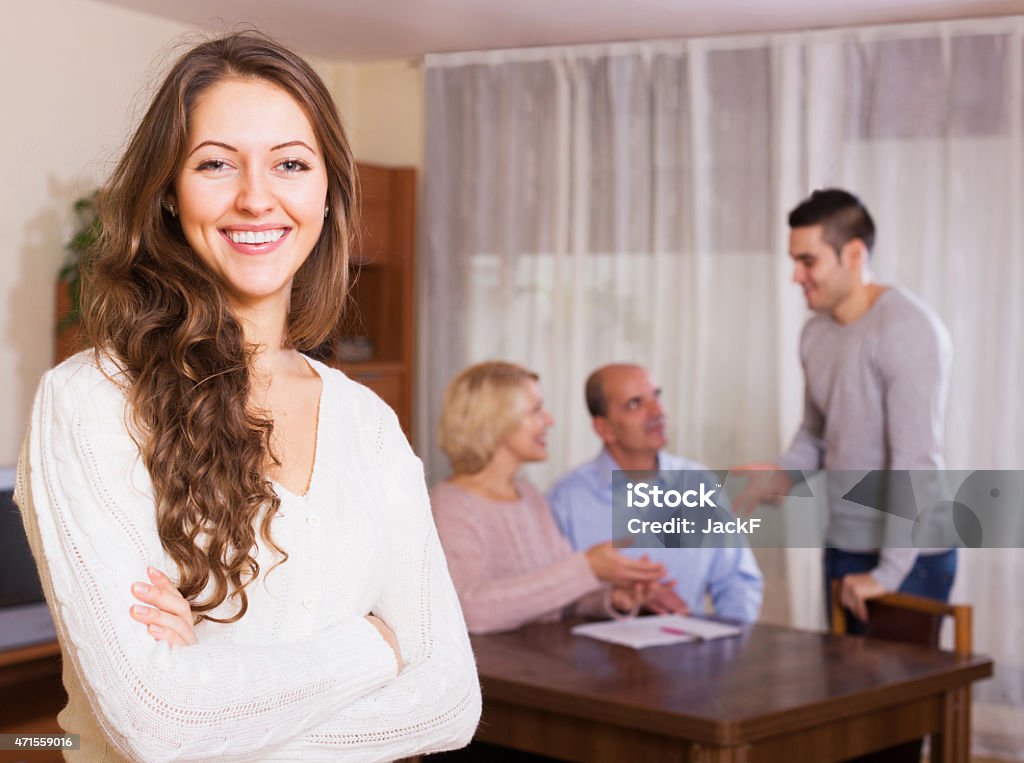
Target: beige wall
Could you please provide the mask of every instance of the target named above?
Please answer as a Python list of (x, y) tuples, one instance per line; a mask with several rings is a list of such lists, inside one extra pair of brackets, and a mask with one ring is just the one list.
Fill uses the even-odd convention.
[(187, 28), (179, 24), (85, 0), (24, 0), (4, 4), (3, 22), (0, 26), (0, 90), (4, 98), (4, 118), (0, 120), (0, 164), (3, 168), (4, 192), (0, 212), (0, 227), (5, 233), (0, 259), (0, 466), (14, 464), (38, 378), (50, 366), (53, 350), (54, 316), (53, 294), (56, 275), (64, 256), (64, 245), (73, 224), (70, 208), (72, 201), (95, 186), (107, 170), (145, 94), (157, 57)]
[[(72, 223), (72, 201), (96, 186), (106, 174), (147, 99), (150, 85), (178, 51), (188, 26), (88, 0), (21, 0), (4, 5), (3, 23), (0, 27), (0, 83), (5, 105), (0, 126), (0, 159), (5, 187), (0, 212), (0, 228), (6, 232), (0, 254), (0, 465), (14, 465), (38, 379), (52, 362), (54, 324), (53, 289)], [(423, 114), (420, 69), (406, 61), (357, 65), (317, 59), (313, 63), (335, 93), (359, 160), (421, 166), (423, 147)]]
[[(355, 109), (354, 118), (350, 123), (353, 149), (359, 160), (377, 163), (422, 167), (425, 135), (422, 72), (421, 66), (415, 62), (402, 60), (355, 65), (339, 65), (341, 79), (346, 82)], [(344, 97), (336, 90), (339, 107), (344, 108)]]
[(422, 68), (419, 62), (411, 60), (391, 60), (369, 63), (334, 62), (316, 58), (309, 59), (333, 92), (356, 157), (364, 162), (422, 168), (425, 137)]

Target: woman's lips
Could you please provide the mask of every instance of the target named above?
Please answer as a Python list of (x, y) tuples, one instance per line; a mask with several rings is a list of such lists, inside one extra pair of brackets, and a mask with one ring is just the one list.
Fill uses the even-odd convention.
[(250, 230), (244, 231), (236, 229), (221, 229), (220, 232), (225, 241), (237, 252), (248, 255), (264, 254), (273, 251), (287, 239), (291, 232), (291, 228), (284, 227), (254, 231)]

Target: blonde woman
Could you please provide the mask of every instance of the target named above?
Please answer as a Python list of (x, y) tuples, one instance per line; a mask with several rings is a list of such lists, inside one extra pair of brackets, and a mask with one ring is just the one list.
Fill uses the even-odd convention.
[(532, 621), (557, 619), (565, 613), (605, 617), (634, 612), (653, 586), (665, 575), (663, 566), (644, 559), (631, 559), (616, 552), (608, 542), (575, 553), (556, 527), (544, 498), (538, 489), (518, 473), (523, 464), (547, 459), (546, 433), (554, 421), (544, 406), (537, 374), (508, 362), (487, 362), (468, 367), (451, 381), (445, 395), (439, 433), (440, 445), (451, 461), (455, 475), (434, 487), (431, 495), (435, 519), (468, 628), (473, 634), (509, 630)]

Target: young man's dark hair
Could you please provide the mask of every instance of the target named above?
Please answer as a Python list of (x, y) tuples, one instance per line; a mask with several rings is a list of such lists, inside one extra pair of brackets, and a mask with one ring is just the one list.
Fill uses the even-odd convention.
[(860, 239), (871, 254), (874, 242), (875, 228), (873, 221), (867, 209), (856, 196), (844, 190), (832, 188), (823, 190), (817, 190), (790, 212), (788, 222), (791, 228), (806, 227), (820, 225), (824, 227), (823, 238), (835, 251), (838, 255), (845, 244), (854, 239)]

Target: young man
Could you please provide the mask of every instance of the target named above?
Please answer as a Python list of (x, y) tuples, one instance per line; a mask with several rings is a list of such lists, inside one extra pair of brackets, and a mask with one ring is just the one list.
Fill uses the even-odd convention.
[[(741, 511), (760, 501), (774, 502), (791, 487), (784, 471), (843, 470), (941, 470), (945, 408), (952, 356), (951, 343), (944, 325), (926, 304), (902, 288), (875, 283), (870, 266), (876, 228), (869, 213), (857, 197), (841, 189), (817, 190), (790, 213), (789, 253), (794, 265), (793, 281), (802, 288), (808, 307), (815, 312), (803, 329), (799, 350), (805, 377), (805, 417), (788, 450), (776, 464), (742, 466), (773, 470), (754, 477), (736, 502)], [(828, 480), (829, 516), (825, 555), (826, 596), (830, 595), (832, 579), (842, 579), (842, 603), (862, 621), (867, 619), (865, 599), (895, 590), (947, 600), (955, 571), (956, 549), (880, 548), (888, 514), (844, 501), (843, 474), (832, 474)]]
[[(609, 365), (592, 372), (585, 385), (586, 400), (595, 432), (605, 445), (597, 457), (563, 476), (547, 495), (556, 521), (575, 549), (583, 549), (610, 539), (612, 524), (612, 470), (646, 471), (667, 470), (708, 471), (701, 464), (664, 452), (666, 437), (666, 416), (659, 399), (660, 392), (644, 368), (633, 365)], [(710, 594), (717, 615), (744, 622), (754, 622), (759, 614), (763, 593), (763, 578), (748, 546), (720, 548), (684, 548), (620, 549), (623, 553), (639, 556), (645, 554), (666, 567), (670, 582), (661, 587), (647, 606), (656, 612), (703, 613), (705, 594)]]

